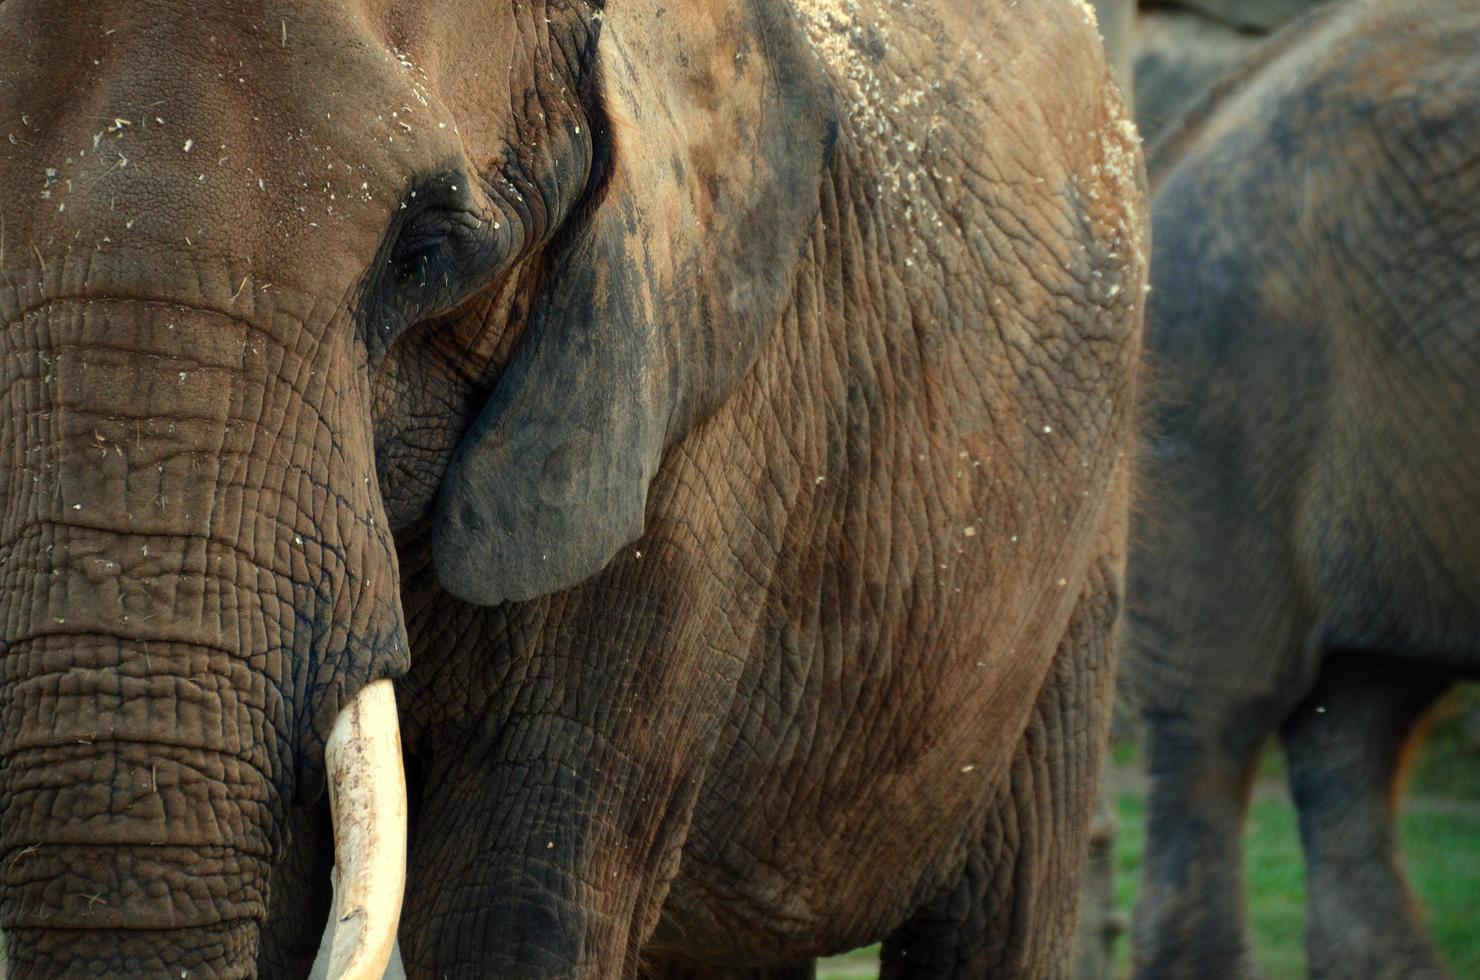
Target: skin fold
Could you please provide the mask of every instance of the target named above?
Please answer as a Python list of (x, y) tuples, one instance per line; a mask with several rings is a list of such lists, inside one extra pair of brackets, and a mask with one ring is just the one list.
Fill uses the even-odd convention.
[(1115, 670), (1148, 244), (1138, 143), (1109, 75), (1087, 4), (710, 0), (323, 2), (110, 0), (1, 0), (0, 120), (1, 419), (0, 914), (11, 976), (305, 976), (320, 944), (333, 861), (323, 750), (342, 708), (375, 679), (396, 678), (410, 814), (400, 950), (410, 977), (801, 977), (815, 956), (882, 939), (887, 977), (1063, 976), (1070, 966), (1079, 880)]
[(1312, 977), (1427, 977), (1444, 975), (1401, 871), (1394, 816), (1424, 713), (1452, 682), (1480, 675), (1480, 554), (1471, 531), (1480, 519), (1472, 448), (1480, 428), (1472, 377), (1480, 362), (1480, 223), (1471, 204), (1479, 191), (1480, 4), (1365, 2), (1332, 6), (1278, 33), (1238, 74), (1198, 102), (1159, 143), (1150, 163), (1157, 251), (1147, 344), (1159, 379), (1143, 477), (1147, 504), (1134, 530), (1125, 679), (1143, 722), (1150, 777), (1146, 856), (1134, 927), (1136, 973), (1143, 978), (1256, 974), (1247, 936), (1240, 839), (1257, 757), (1271, 735), (1281, 738), (1299, 817), (1308, 880), (1307, 947)]

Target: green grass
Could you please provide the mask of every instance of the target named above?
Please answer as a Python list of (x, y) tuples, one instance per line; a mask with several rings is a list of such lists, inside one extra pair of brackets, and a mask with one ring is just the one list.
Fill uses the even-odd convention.
[(1480, 817), (1472, 812), (1413, 812), (1402, 821), (1403, 845), (1410, 878), (1428, 913), (1428, 923), (1456, 978), (1480, 978)]
[[(1417, 801), (1403, 816), (1400, 825), (1406, 866), (1436, 942), (1456, 977), (1480, 977), (1480, 835), (1480, 810), (1473, 803), (1448, 809)], [(1305, 880), (1293, 806), (1285, 798), (1264, 798), (1253, 802), (1245, 838), (1247, 883), (1250, 899), (1250, 924), (1256, 955), (1270, 980), (1293, 980), (1306, 976), (1303, 943)], [(1144, 846), (1144, 800), (1127, 792), (1117, 799), (1121, 828), (1117, 846), (1117, 903), (1124, 909), (1131, 910)], [(1121, 976), (1128, 972), (1129, 950), (1123, 941), (1117, 955)]]
[(878, 972), (878, 946), (875, 945), (847, 954), (818, 962), (817, 980), (877, 980)]
[(1480, 684), (1458, 686), (1435, 709), (1431, 716), (1432, 728), (1417, 759), (1411, 778), (1410, 792), (1416, 796), (1480, 802), (1480, 734), (1473, 730), (1480, 727)]

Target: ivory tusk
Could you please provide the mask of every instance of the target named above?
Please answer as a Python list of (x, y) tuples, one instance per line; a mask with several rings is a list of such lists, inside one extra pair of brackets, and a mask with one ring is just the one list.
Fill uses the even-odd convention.
[(327, 971), (330, 980), (381, 980), (395, 944), (405, 882), (407, 801), (397, 712), (391, 680), (379, 680), (366, 687), (340, 712), (324, 750), (333, 821), (336, 862), (334, 873), (335, 902), (329, 925), (333, 935)]

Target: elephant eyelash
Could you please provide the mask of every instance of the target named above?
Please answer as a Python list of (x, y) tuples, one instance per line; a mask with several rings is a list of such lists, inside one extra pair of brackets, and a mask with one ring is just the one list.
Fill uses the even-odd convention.
[(426, 288), (428, 273), (440, 268), (444, 276), (455, 270), (448, 267), (462, 264), (481, 250), (482, 222), (463, 211), (434, 208), (422, 212), (398, 233), (386, 262), (391, 273), (403, 278), (419, 279), (418, 287)]
[(420, 179), (405, 196), (406, 205), (396, 213), (367, 276), (358, 306), (358, 317), (367, 345), (374, 351), (384, 350), (411, 325), (449, 313), (487, 285), (507, 263), (510, 246), (502, 224), (475, 211), (466, 176), (455, 170)]

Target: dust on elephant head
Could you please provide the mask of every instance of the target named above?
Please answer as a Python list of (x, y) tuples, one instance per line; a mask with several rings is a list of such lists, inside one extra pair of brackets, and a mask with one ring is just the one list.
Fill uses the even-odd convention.
[[(170, 0), (84, 0), (61, 10), (41, 0), (6, 0), (0, 11), (0, 306), (5, 401), (0, 451), (0, 533), (5, 543), (0, 845), (8, 875), (0, 906), (12, 976), (61, 970), (249, 972), (289, 811), (322, 792), (327, 742), (340, 810), (372, 813), (393, 834), (398, 803), (393, 709), (381, 684), (408, 666), (395, 539), (431, 525), (437, 566), (448, 590), (480, 603), (529, 598), (585, 579), (641, 530), (647, 485), (664, 450), (721, 402), (746, 370), (785, 299), (790, 269), (817, 211), (817, 175), (832, 140), (831, 108), (814, 65), (785, 43), (757, 44), (780, 14), (767, 5), (717, 4), (680, 19), (651, 3), (348, 0), (312, 5), (230, 0), (201, 9)], [(395, 850), (340, 858), (343, 886), (363, 900), (371, 924), (343, 956), (378, 957), (400, 890)]]

